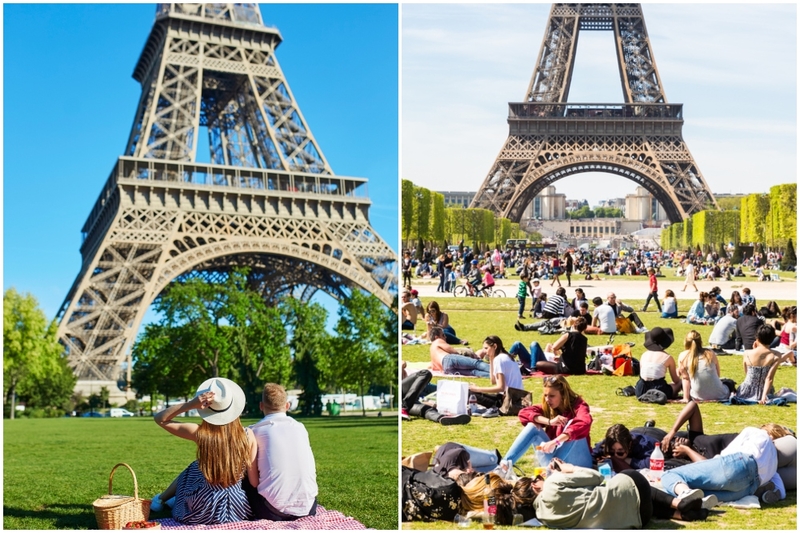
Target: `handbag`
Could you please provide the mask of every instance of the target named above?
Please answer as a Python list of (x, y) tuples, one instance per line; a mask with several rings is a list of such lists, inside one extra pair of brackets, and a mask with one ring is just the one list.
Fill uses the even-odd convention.
[(532, 395), (530, 391), (509, 387), (506, 391), (504, 397), (503, 402), (499, 410), (500, 414), (504, 416), (516, 416), (522, 408), (532, 406)]
[(469, 393), (469, 388), (467, 383), (453, 380), (439, 380), (437, 383), (437, 408), (438, 412), (446, 415), (460, 415), (467, 414), (467, 409)]
[(635, 333), (636, 329), (630, 318), (620, 316), (615, 319), (617, 332), (619, 333), (628, 334)]

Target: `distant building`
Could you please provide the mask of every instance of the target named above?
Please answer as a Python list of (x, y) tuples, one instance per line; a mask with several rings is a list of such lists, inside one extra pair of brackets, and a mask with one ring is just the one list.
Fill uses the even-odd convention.
[(645, 221), (651, 223), (657, 223), (660, 227), (660, 223), (668, 218), (663, 208), (653, 196), (643, 187), (637, 187), (633, 194), (626, 195), (624, 202), (625, 216), (627, 220)]
[(447, 191), (438, 191), (439, 193), (444, 195), (444, 201), (445, 207), (461, 207), (468, 208), (477, 192)]
[(548, 186), (543, 189), (534, 199), (525, 211), (526, 216), (522, 217), (538, 220), (561, 220), (566, 218), (566, 195), (556, 193), (555, 186)]
[(577, 210), (584, 206), (588, 206), (588, 202), (585, 200), (567, 199), (566, 202), (565, 208), (567, 212)]

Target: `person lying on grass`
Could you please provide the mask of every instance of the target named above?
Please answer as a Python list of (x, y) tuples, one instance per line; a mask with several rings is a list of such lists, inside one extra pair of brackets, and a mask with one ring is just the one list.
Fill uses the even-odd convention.
[(430, 346), (431, 370), (449, 374), (453, 374), (483, 378), (489, 378), (491, 368), (488, 362), (484, 361), (481, 357), (470, 350), (464, 350), (460, 351), (447, 344), (442, 328), (435, 326), (430, 329)]
[(613, 471), (618, 473), (631, 468), (638, 470), (649, 468), (650, 458), (653, 451), (660, 443), (657, 439), (645, 434), (632, 431), (622, 424), (615, 424), (609, 427), (603, 440), (597, 443), (592, 451), (593, 460), (598, 464), (606, 460), (610, 461)]
[(533, 480), (532, 489), (537, 495), (533, 505), (538, 520), (548, 528), (611, 529), (644, 528), (652, 518), (675, 519), (688, 521), (705, 520), (709, 511), (703, 508), (702, 493), (698, 491), (683, 498), (676, 498), (650, 485), (646, 478), (634, 469), (624, 470), (606, 482), (603, 475), (594, 469), (573, 465), (554, 458), (549, 465), (552, 473), (543, 481), (540, 476)]
[[(708, 435), (704, 433), (703, 422), (699, 404), (691, 400), (679, 414), (671, 429), (663, 436), (660, 445), (669, 463), (678, 466), (717, 457), (740, 433), (729, 433)], [(785, 490), (796, 490), (796, 471), (797, 439), (785, 427), (770, 423), (761, 427), (776, 437), (773, 441), (777, 452), (777, 471)], [(688, 421), (688, 434), (679, 434), (680, 429)], [(761, 488), (756, 493), (760, 498), (766, 492), (766, 488)], [(767, 499), (772, 499), (773, 495), (767, 495)]]
[[(259, 481), (256, 439), (252, 432), (242, 427), (239, 417), (245, 407), (245, 394), (237, 384), (228, 379), (216, 377), (202, 383), (191, 401), (170, 406), (155, 415), (154, 420), (158, 425), (174, 435), (197, 443), (197, 459), (178, 476), (166, 490), (152, 499), (151, 510), (159, 513), (165, 503), (171, 507), (173, 518), (185, 524), (219, 524), (252, 519), (252, 511), (242, 486), (242, 480), (246, 475), (251, 485), (257, 486)], [(174, 417), (195, 408), (203, 421), (200, 425), (173, 421)]]

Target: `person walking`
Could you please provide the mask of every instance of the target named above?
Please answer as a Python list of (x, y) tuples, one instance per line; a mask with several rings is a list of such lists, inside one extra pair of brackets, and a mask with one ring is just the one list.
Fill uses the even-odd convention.
[(699, 292), (695, 282), (696, 277), (695, 268), (693, 263), (690, 259), (686, 259), (684, 262), (686, 279), (682, 292), (685, 292), (686, 288), (690, 283), (694, 288), (695, 292)]
[(649, 277), (649, 293), (646, 299), (642, 312), (646, 312), (651, 299), (653, 299), (657, 306), (659, 314), (662, 312), (661, 304), (660, 304), (657, 293), (658, 293), (657, 280), (654, 268), (648, 268), (647, 270)]
[(572, 256), (568, 249), (564, 255), (563, 260), (564, 258), (564, 270), (568, 283), (568, 287), (571, 287), (571, 275), (574, 269), (574, 265)]

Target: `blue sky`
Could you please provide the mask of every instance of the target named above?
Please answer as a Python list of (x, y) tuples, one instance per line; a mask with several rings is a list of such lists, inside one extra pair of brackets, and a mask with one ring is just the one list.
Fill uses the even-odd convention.
[[(80, 269), (80, 230), (116, 160), (124, 151), (141, 90), (131, 75), (155, 18), (155, 4), (110, 5), (106, 4), (4, 5), (3, 52), (4, 123), (3, 188), (3, 286), (34, 294), (48, 317), (54, 317)], [(260, 8), (265, 25), (277, 27), (284, 38), (276, 53), (290, 87), (318, 144), (336, 174), (369, 178), (371, 225), (397, 251), (398, 161), (398, 26), (396, 5), (305, 5), (263, 4)]]
[[(683, 136), (708, 185), (714, 193), (765, 192), (773, 185), (796, 181), (797, 175), (797, 21), (796, 4), (644, 4), (643, 9), (653, 53), (668, 102), (684, 104)], [(405, 4), (402, 13), (402, 177), (434, 190), (476, 191), (485, 178), (508, 135), (507, 103), (522, 101), (533, 74), (551, 4)], [(579, 36), (569, 101), (579, 103), (619, 103), (623, 102), (612, 32), (582, 32)], [(633, 192), (636, 184), (623, 178), (604, 174), (583, 174), (556, 182), (556, 189), (571, 198), (588, 199), (593, 206), (602, 198), (622, 197)]]

